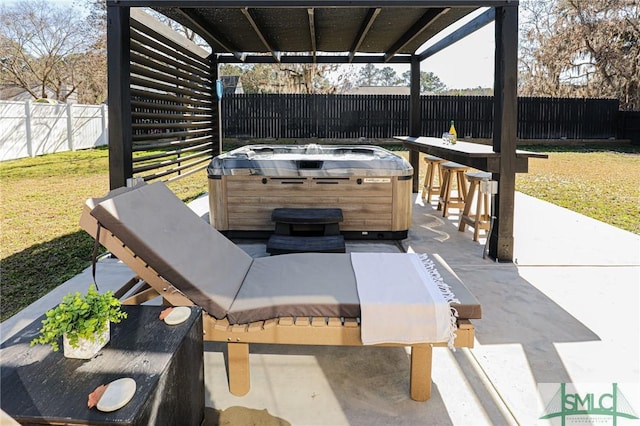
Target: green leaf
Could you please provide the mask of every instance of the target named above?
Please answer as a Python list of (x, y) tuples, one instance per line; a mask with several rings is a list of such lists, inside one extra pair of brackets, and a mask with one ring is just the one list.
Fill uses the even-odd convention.
[(103, 294), (98, 293), (92, 284), (84, 296), (79, 292), (66, 295), (58, 306), (46, 312), (46, 317), (42, 322), (42, 327), (38, 337), (32, 340), (30, 344), (50, 344), (54, 351), (58, 349), (58, 340), (65, 332), (72, 346), (78, 346), (78, 337), (90, 338), (94, 335), (105, 331), (108, 320), (117, 323), (127, 317), (126, 313), (121, 311), (121, 304), (110, 291)]

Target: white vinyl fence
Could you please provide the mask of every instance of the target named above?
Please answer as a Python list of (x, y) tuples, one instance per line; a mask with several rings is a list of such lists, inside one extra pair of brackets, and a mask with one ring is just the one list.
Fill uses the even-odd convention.
[(107, 144), (107, 105), (57, 104), (34, 103), (30, 101), (0, 101), (0, 161), (29, 157), (34, 157), (43, 154), (89, 148)]

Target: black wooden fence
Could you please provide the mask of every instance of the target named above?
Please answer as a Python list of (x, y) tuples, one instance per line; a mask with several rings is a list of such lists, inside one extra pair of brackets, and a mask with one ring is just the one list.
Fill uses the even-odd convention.
[(640, 145), (640, 111), (619, 111), (618, 116), (618, 129), (617, 138), (628, 139), (634, 144)]
[[(390, 138), (397, 135), (407, 135), (409, 127), (409, 95), (311, 95), (289, 94), (235, 94), (224, 97), (222, 103), (224, 134), (225, 138), (325, 138), (346, 139), (369, 138)], [(618, 106), (618, 100), (606, 99), (518, 98), (518, 123), (517, 136), (522, 139), (604, 139), (616, 137)], [(459, 137), (491, 138), (493, 129), (493, 98), (484, 96), (421, 96), (422, 122), (421, 135), (438, 137), (449, 128), (450, 121), (454, 119)]]

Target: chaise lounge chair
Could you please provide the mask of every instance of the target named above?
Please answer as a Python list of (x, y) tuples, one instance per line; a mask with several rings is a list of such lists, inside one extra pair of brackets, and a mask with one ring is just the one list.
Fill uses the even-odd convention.
[[(312, 345), (349, 345), (377, 344), (383, 346), (411, 346), (410, 397), (418, 402), (430, 399), (432, 346), (474, 347), (474, 328), (469, 320), (481, 317), (481, 306), (464, 285), (441, 264), (438, 269), (451, 291), (445, 306), (448, 316), (443, 319), (441, 310), (425, 294), (435, 294), (432, 286), (424, 283), (436, 277), (414, 261), (417, 256), (403, 253), (351, 254), (306, 253), (253, 258), (209, 225), (180, 200), (161, 182), (116, 190), (103, 198), (87, 200), (80, 221), (82, 227), (136, 273), (143, 283), (133, 291), (134, 282), (125, 290), (130, 296), (122, 301), (126, 304), (140, 304), (160, 295), (166, 304), (174, 306), (198, 305), (204, 309), (204, 340), (227, 343), (229, 390), (239, 397), (249, 392), (249, 344), (254, 343)], [(366, 302), (360, 299), (372, 289), (381, 299)], [(413, 283), (413, 294), (403, 292), (407, 283)], [(457, 318), (450, 313), (457, 310)]]

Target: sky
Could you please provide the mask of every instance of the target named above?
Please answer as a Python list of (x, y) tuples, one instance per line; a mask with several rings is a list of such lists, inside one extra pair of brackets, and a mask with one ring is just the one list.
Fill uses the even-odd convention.
[[(495, 33), (494, 24), (490, 23), (461, 40), (421, 62), (421, 71), (432, 72), (450, 89), (485, 88), (493, 88), (494, 80), (494, 47)], [(405, 64), (389, 65), (376, 65), (382, 67), (391, 66), (396, 72), (399, 77), (411, 67)], [(417, 51), (419, 52), (438, 40), (434, 39)]]
[[(482, 87), (487, 88), (493, 88), (494, 80), (494, 61), (495, 27), (493, 21), (473, 33), (434, 55), (421, 62), (421, 71), (432, 72), (450, 89), (461, 89)], [(454, 25), (437, 35), (418, 50), (418, 53), (482, 13), (487, 9), (480, 9), (466, 17)]]
[[(494, 24), (491, 23), (440, 52), (423, 61), (421, 65), (421, 71), (432, 72), (450, 89), (459, 89), (483, 87), (492, 89), (494, 76)], [(81, 4), (86, 0), (49, 0), (55, 4), (69, 6)], [(392, 65), (399, 77), (403, 72), (409, 69), (409, 65)], [(0, 0), (0, 5), (10, 5), (18, 0)], [(470, 19), (477, 15), (472, 15), (462, 23)], [(429, 42), (437, 42), (436, 37)]]
[(493, 22), (475, 32), (444, 50), (424, 60), (421, 65), (421, 71), (434, 72), (447, 87), (458, 89), (481, 87), (492, 88), (494, 83), (494, 43), (495, 35)]
[[(486, 88), (493, 88), (494, 80), (495, 24), (491, 22), (468, 36), (421, 62), (421, 71), (434, 73), (449, 89)], [(437, 35), (418, 49), (419, 53), (484, 12), (487, 8), (483, 8), (466, 17)], [(377, 66), (381, 68), (391, 66), (399, 77), (410, 68), (409, 64), (386, 64)], [(363, 66), (355, 66), (357, 71)]]

